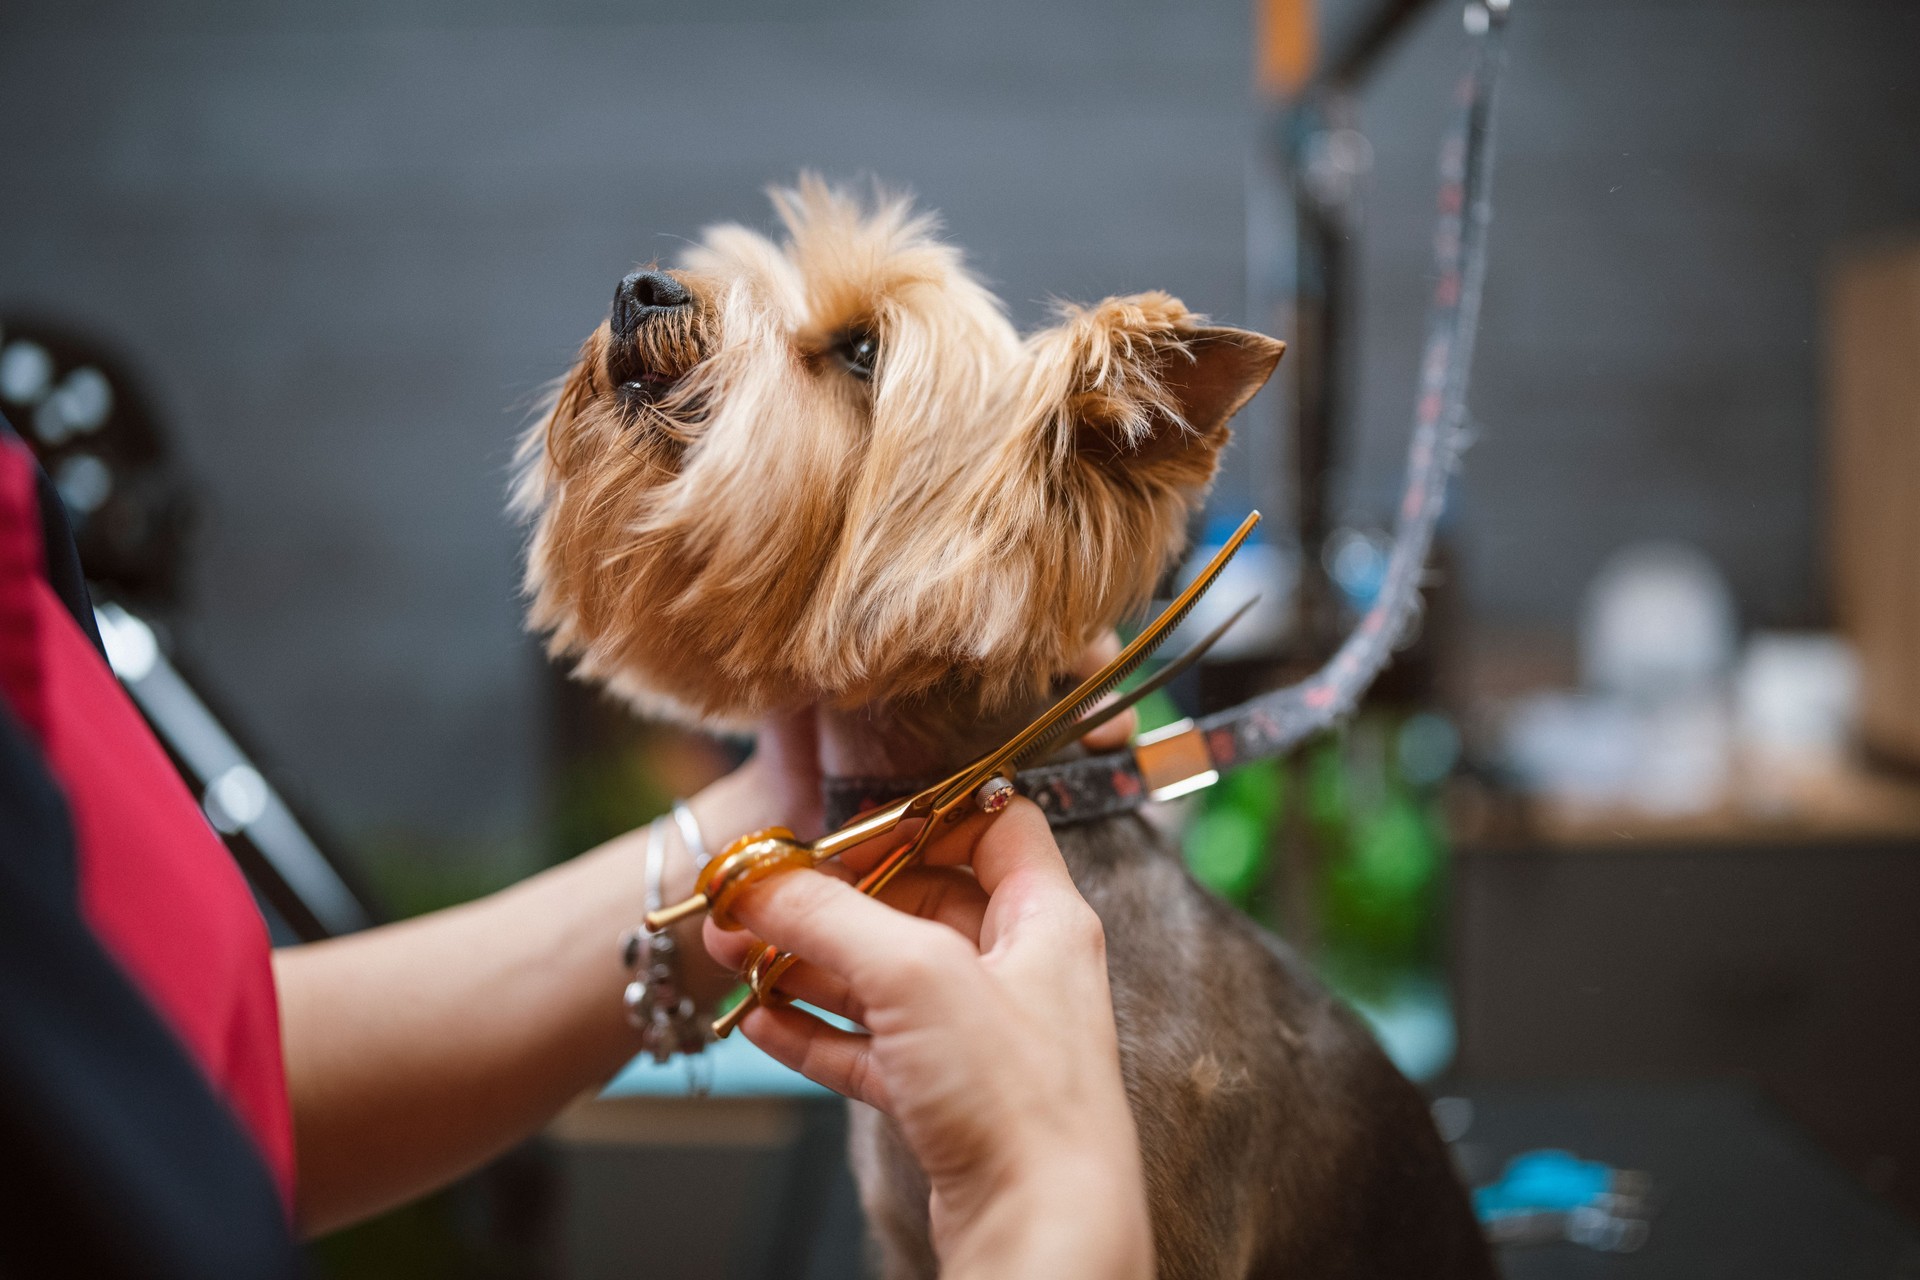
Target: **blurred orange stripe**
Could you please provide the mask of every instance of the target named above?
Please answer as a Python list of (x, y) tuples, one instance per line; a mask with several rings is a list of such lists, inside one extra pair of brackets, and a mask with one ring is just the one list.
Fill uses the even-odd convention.
[(1316, 16), (1314, 0), (1256, 0), (1255, 18), (1257, 49), (1256, 85), (1263, 94), (1276, 97), (1293, 97), (1306, 85), (1313, 71), (1316, 48)]

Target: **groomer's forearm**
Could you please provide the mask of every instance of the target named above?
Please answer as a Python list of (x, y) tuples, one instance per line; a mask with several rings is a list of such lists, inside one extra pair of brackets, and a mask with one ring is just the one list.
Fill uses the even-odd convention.
[[(341, 939), (283, 950), (275, 956), (287, 1074), (296, 1130), (299, 1214), (304, 1231), (318, 1235), (442, 1186), (531, 1134), (580, 1092), (603, 1082), (638, 1050), (638, 1035), (626, 1023), (620, 996), (629, 976), (619, 963), (617, 939), (642, 914), (646, 834), (639, 831), (484, 900)], [(732, 982), (706, 959), (695, 920), (679, 927), (691, 983), (709, 1006)], [(718, 839), (746, 816), (724, 781), (695, 803), (709, 837)], [(689, 890), (695, 870), (670, 823), (665, 823), (668, 901)]]

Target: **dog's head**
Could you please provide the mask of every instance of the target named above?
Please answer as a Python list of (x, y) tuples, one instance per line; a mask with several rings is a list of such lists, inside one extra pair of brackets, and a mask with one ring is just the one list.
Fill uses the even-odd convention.
[(547, 417), (526, 438), (519, 502), (537, 520), (526, 572), (534, 622), (579, 671), (645, 706), (718, 725), (809, 702), (923, 704), (966, 713), (1000, 710), (1037, 698), (1098, 633), (1141, 604), (1182, 546), (1188, 520), (1210, 484), (1231, 417), (1271, 374), (1284, 345), (1258, 334), (1206, 325), (1171, 296), (1151, 292), (1064, 311), (1058, 324), (1021, 339), (994, 298), (903, 198), (862, 202), (807, 178), (773, 196), (788, 238), (780, 245), (736, 225), (711, 229), (676, 269), (639, 271), (620, 282), (609, 319), (590, 336)]

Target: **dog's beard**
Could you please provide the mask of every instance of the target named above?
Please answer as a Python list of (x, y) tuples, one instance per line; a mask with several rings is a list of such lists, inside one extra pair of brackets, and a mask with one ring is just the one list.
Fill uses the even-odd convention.
[(639, 327), (629, 340), (609, 334), (602, 371), (608, 389), (606, 393), (616, 414), (637, 430), (656, 434), (680, 447), (690, 442), (699, 429), (704, 397), (688, 384), (688, 376), (702, 362), (709, 343), (708, 325), (696, 309), (680, 314), (653, 317)]
[(672, 384), (700, 361), (710, 344), (709, 324), (704, 307), (692, 306), (669, 310), (659, 309), (638, 323), (629, 337), (608, 331), (603, 369), (611, 386), (643, 393)]

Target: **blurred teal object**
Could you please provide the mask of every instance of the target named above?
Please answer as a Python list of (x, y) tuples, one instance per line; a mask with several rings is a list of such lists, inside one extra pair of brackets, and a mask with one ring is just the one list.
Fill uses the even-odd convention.
[(1513, 1212), (1568, 1211), (1592, 1203), (1612, 1190), (1614, 1169), (1600, 1162), (1579, 1160), (1571, 1152), (1545, 1149), (1526, 1153), (1511, 1160), (1497, 1181), (1472, 1193), (1476, 1213), (1484, 1222)]
[(1502, 1243), (1538, 1243), (1566, 1240), (1602, 1251), (1627, 1252), (1640, 1248), (1648, 1237), (1649, 1181), (1643, 1173), (1616, 1169), (1598, 1161), (1583, 1160), (1564, 1150), (1543, 1149), (1525, 1153), (1510, 1160), (1498, 1181), (1473, 1191), (1473, 1208), (1491, 1240)]
[(1417, 969), (1397, 976), (1378, 994), (1362, 996), (1347, 993), (1348, 1001), (1366, 1022), (1384, 1051), (1401, 1072), (1416, 1082), (1428, 1082), (1440, 1076), (1452, 1062), (1457, 1046), (1456, 1028), (1450, 999), (1445, 985), (1436, 974)]

